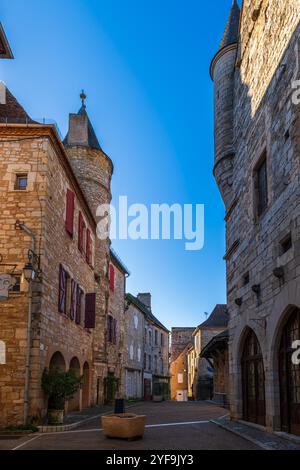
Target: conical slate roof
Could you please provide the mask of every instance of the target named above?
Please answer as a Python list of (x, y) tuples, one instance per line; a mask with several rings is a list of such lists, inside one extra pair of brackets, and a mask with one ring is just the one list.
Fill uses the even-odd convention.
[(240, 13), (240, 9), (238, 5), (236, 0), (233, 0), (233, 2), (225, 29), (219, 48), (220, 50), (229, 45), (234, 44), (238, 42), (239, 25)]
[(95, 149), (102, 150), (95, 132), (93, 127), (91, 123), (87, 113), (85, 104), (82, 104), (82, 105), (78, 113), (80, 115), (85, 115), (87, 116), (88, 126), (88, 146)]

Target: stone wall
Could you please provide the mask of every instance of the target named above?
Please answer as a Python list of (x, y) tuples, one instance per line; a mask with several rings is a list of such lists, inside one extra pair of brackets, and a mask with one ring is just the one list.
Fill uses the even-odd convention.
[(124, 352), (125, 356), (125, 370), (126, 378), (125, 376), (126, 396), (128, 398), (141, 398), (143, 389), (142, 382), (142, 376), (144, 356), (144, 315), (131, 303), (125, 313), (125, 317), (126, 331)]
[(117, 323), (116, 330), (116, 342), (114, 343), (108, 341), (108, 337), (106, 335), (107, 347), (107, 362), (108, 372), (113, 373), (119, 382), (118, 391), (119, 395), (123, 397), (125, 393), (125, 373), (124, 369), (125, 355), (125, 340), (126, 336), (125, 323), (125, 287), (126, 283), (125, 274), (114, 261), (112, 257), (111, 262), (114, 267), (114, 291), (110, 290), (108, 308), (108, 314), (112, 316)]
[[(245, 335), (249, 328), (254, 330), (259, 341), (264, 361), (266, 405), (266, 424), (269, 429), (280, 430), (279, 376), (277, 371), (280, 328), (290, 305), (300, 305), (296, 292), (299, 288), (300, 262), (300, 241), (299, 144), (300, 108), (292, 103), (292, 81), (300, 78), (298, 55), (300, 32), (300, 3), (296, 0), (279, 1), (273, 0), (244, 0), (240, 29), (240, 43), (234, 79), (234, 140), (235, 154), (233, 168), (231, 204), (226, 205), (227, 280), (227, 301), (230, 317), (229, 363), (231, 394), (231, 412), (233, 418), (241, 418), (243, 414), (241, 359)], [(256, 208), (256, 190), (254, 178), (256, 166), (265, 152), (267, 160), (268, 188), (268, 209), (258, 218)], [(283, 254), (281, 241), (291, 233), (293, 247)], [(273, 273), (275, 267), (284, 268), (284, 279), (277, 279)], [(252, 285), (260, 285), (260, 295), (254, 294)], [(242, 299), (242, 304), (239, 308), (235, 302), (237, 298)], [(249, 282), (244, 281), (245, 273), (249, 273)]]
[(190, 327), (174, 327), (171, 331), (171, 362), (177, 358), (179, 354), (183, 351), (188, 343), (193, 343), (193, 336), (192, 336), (195, 329), (196, 328)]

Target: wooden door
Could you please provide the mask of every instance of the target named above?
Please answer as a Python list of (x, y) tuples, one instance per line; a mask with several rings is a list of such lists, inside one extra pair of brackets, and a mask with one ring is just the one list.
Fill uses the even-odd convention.
[(243, 393), (243, 419), (261, 425), (265, 425), (265, 416), (266, 412), (265, 403), (265, 384), (263, 360), (260, 346), (254, 332), (250, 330), (247, 336), (244, 347), (242, 359), (242, 371)]

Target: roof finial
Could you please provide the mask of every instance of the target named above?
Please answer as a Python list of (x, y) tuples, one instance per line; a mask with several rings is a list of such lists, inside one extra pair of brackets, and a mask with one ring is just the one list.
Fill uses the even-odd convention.
[(85, 101), (87, 97), (83, 89), (82, 90), (82, 91), (80, 95), (80, 97), (82, 102), (82, 106), (85, 110), (86, 106)]

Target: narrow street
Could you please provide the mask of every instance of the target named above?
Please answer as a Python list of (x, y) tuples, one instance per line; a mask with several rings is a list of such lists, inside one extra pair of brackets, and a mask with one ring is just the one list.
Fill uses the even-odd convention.
[(0, 449), (25, 450), (131, 450), (162, 450), (166, 449), (175, 450), (200, 450), (204, 449), (211, 450), (259, 450), (258, 446), (221, 428), (211, 421), (227, 414), (226, 410), (206, 402), (189, 402), (185, 403), (171, 402), (156, 403), (150, 402), (136, 404), (128, 407), (128, 411), (147, 416), (146, 432), (143, 440), (129, 442), (120, 440), (106, 439), (101, 432), (100, 418), (91, 419), (74, 430), (61, 433), (41, 434), (35, 434), (16, 440), (0, 441)]

